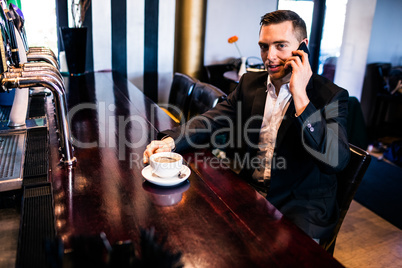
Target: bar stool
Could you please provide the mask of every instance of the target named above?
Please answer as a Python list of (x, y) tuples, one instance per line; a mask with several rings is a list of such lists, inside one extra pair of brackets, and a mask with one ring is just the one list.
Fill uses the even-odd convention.
[(216, 106), (217, 103), (225, 99), (227, 95), (223, 91), (216, 87), (210, 84), (201, 82), (197, 82), (194, 87), (193, 91), (190, 96), (189, 107), (187, 116), (187, 120), (188, 120), (195, 116), (203, 113)]
[(320, 245), (329, 253), (333, 256), (335, 245), (336, 239), (347, 212), (350, 206), (352, 200), (360, 184), (369, 165), (371, 160), (371, 156), (367, 152), (356, 146), (349, 144), (351, 153), (351, 157), (349, 162), (345, 169), (337, 175), (338, 182), (337, 195), (337, 200), (339, 208), (339, 212), (340, 216), (337, 224), (332, 233), (330, 237), (326, 239), (320, 239)]
[(169, 96), (168, 104), (160, 104), (159, 106), (177, 123), (182, 123), (186, 120), (188, 111), (189, 100), (195, 84), (198, 80), (185, 74), (179, 73), (175, 73), (173, 79)]

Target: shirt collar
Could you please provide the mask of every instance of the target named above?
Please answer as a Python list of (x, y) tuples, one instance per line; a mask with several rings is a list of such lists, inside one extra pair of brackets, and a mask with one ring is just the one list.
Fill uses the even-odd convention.
[[(275, 93), (276, 96), (275, 90), (275, 87), (271, 81), (270, 77), (268, 74), (267, 83), (267, 87), (266, 92), (271, 92)], [(280, 91), (279, 89), (279, 93), (283, 88), (290, 93), (289, 88), (289, 83), (289, 82), (282, 85)]]

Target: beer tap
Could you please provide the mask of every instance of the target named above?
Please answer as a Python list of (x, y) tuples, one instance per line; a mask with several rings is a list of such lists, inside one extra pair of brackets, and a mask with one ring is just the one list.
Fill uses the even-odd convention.
[[(13, 27), (15, 27), (16, 31), (15, 35), (19, 34), (22, 41), (23, 46), (17, 46), (19, 50), (24, 50), (25, 54), (26, 52), (27, 61), (44, 61), (49, 63), (53, 65), (59, 70), (59, 66), (56, 58), (54, 54), (50, 49), (33, 49), (31, 50), (28, 46), (24, 25), (24, 19), (22, 11), (16, 6), (10, 3), (9, 8), (5, 10), (6, 17), (8, 17), (12, 21)], [(10, 32), (12, 28), (10, 23), (9, 28)], [(13, 43), (13, 39), (11, 35), (11, 43)], [(16, 64), (13, 66), (18, 67)]]
[(50, 48), (42, 47), (29, 47), (28, 52), (28, 53), (32, 53), (37, 52), (46, 54), (50, 55), (55, 59), (57, 59), (56, 55), (54, 53)]
[(51, 73), (56, 76), (56, 77), (62, 81), (64, 81), (64, 79), (59, 70), (54, 67), (54, 66), (48, 63), (44, 62), (28, 62), (21, 65), (20, 64), (20, 68), (9, 68), (8, 71), (10, 73), (30, 72), (45, 71), (47, 71)]
[[(65, 95), (65, 89), (63, 81), (59, 73), (48, 70), (30, 70), (22, 65), (22, 68), (14, 69), (8, 69), (13, 71), (4, 72), (1, 77), (1, 81), (2, 89), (5, 90), (11, 88), (17, 87), (21, 89), (36, 86), (42, 86), (51, 90), (53, 94), (55, 108), (57, 129), (58, 129), (60, 140), (60, 150), (62, 154), (62, 162), (67, 165), (71, 165), (77, 160), (73, 155), (73, 148), (71, 142), (71, 136), (68, 122), (67, 111), (67, 105)], [(24, 71), (24, 69), (28, 69), (28, 71)]]
[[(11, 114), (16, 106), (17, 93), (23, 93), (24, 97), (20, 99), (27, 100), (24, 95), (28, 96), (28, 88), (41, 86), (49, 89), (52, 93), (54, 101), (56, 122), (58, 130), (60, 146), (60, 150), (62, 157), (61, 162), (69, 166), (74, 164), (77, 161), (73, 154), (73, 149), (67, 113), (67, 105), (65, 93), (65, 89), (62, 76), (55, 65), (44, 62), (36, 62), (30, 63), (26, 62), (26, 52), (20, 34), (13, 25), (11, 29), (12, 20), (5, 21), (0, 15), (0, 26), (1, 30), (0, 37), (0, 50), (1, 54), (0, 65), (0, 92), (7, 91), (11, 89), (17, 90), (15, 99), (10, 114), (10, 122), (11, 120)], [(17, 48), (20, 48), (19, 55), (22, 59), (21, 63), (18, 58), (18, 65), (15, 65), (17, 59), (13, 53), (13, 48), (11, 35), (12, 31), (17, 39)], [(25, 120), (27, 103), (25, 103), (25, 110), (22, 109), (22, 105), (15, 109), (17, 115), (22, 116), (25, 125)], [(8, 10), (4, 10), (3, 0), (0, 0), (2, 10), (6, 15)], [(53, 55), (48, 55), (50, 59)]]
[(64, 83), (62, 77), (57, 73), (47, 70), (23, 68), (19, 68), (17, 69), (9, 69), (9, 71), (4, 73), (6, 78), (27, 77), (36, 77), (40, 76), (47, 77), (54, 79), (55, 83), (57, 83), (58, 87), (65, 92)]
[[(9, 72), (15, 73), (16, 72), (21, 72), (21, 67), (25, 71), (38, 70), (39, 67), (34, 65), (28, 65), (26, 69), (24, 64), (28, 64), (28, 61), (33, 61), (41, 66), (45, 63), (53, 66), (53, 68), (47, 67), (46, 68), (52, 71), (62, 80), (63, 79), (58, 69), (58, 64), (53, 52), (51, 54), (48, 49), (38, 50), (30, 55), (27, 54), (28, 48), (26, 41), (24, 26), (24, 21), (22, 11), (12, 4), (11, 3), (8, 10), (4, 8), (4, 4), (2, 1), (2, 7), (4, 15), (4, 19), (3, 20), (7, 18), (6, 14), (13, 19), (8, 22), (15, 24), (12, 28), (10, 24), (4, 23), (4, 31), (9, 34), (6, 36), (11, 36), (11, 33), (14, 33), (16, 38), (20, 61), (18, 65), (13, 63), (7, 66)], [(25, 91), (16, 90), (13, 105), (10, 112), (8, 127), (17, 128), (23, 127), (26, 123), (26, 116), (28, 105), (29, 91)], [(8, 45), (13, 48), (12, 44), (11, 38), (8, 38)], [(8, 57), (12, 61), (12, 52)]]
[(58, 128), (60, 140), (60, 149), (62, 156), (60, 161), (66, 165), (72, 165), (76, 162), (76, 158), (73, 155), (73, 149), (67, 113), (67, 104), (65, 94), (65, 89), (55, 78), (43, 75), (23, 77), (21, 73), (21, 77), (7, 77), (7, 73), (3, 73), (0, 78), (2, 89), (5, 90), (9, 88), (20, 88), (20, 89), (33, 87), (38, 86), (42, 86), (47, 88), (52, 91), (55, 104), (56, 118), (58, 122)]
[(4, 1), (1, 1), (1, 7), (2, 5), (1, 12), (2, 20), (3, 20), (7, 31), (10, 43), (9, 43), (11, 50), (11, 65), (17, 67), (19, 66), (20, 60), (19, 50), (15, 30), (14, 22), (11, 14)]
[(43, 61), (53, 65), (55, 68), (59, 69), (59, 65), (56, 59), (51, 55), (45, 53), (37, 52), (31, 52), (26, 54), (28, 63), (29, 62), (42, 61)]

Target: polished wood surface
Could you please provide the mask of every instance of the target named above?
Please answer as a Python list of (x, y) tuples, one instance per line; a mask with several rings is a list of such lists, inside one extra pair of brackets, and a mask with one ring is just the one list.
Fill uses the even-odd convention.
[(141, 174), (143, 167), (142, 154), (146, 146), (155, 136), (157, 131), (172, 127), (175, 123), (139, 90), (124, 79), (110, 73), (96, 73), (67, 79), (70, 125), (75, 147), (76, 165), (70, 168), (60, 165), (57, 138), (51, 100), (48, 101), (49, 129), (51, 164), (50, 175), (53, 187), (57, 234), (61, 237), (67, 252), (71, 246), (71, 238), (80, 235), (95, 235), (104, 232), (111, 244), (121, 241), (132, 240), (135, 248), (139, 248), (140, 229), (155, 228), (155, 233), (166, 238), (165, 248), (173, 253), (182, 252), (181, 260), (185, 267), (343, 267), (339, 263), (294, 225), (287, 220), (264, 198), (229, 169), (217, 164), (215, 159), (207, 151), (187, 153), (183, 156), (193, 171), (187, 181), (175, 187), (167, 188), (158, 187), (146, 182)]

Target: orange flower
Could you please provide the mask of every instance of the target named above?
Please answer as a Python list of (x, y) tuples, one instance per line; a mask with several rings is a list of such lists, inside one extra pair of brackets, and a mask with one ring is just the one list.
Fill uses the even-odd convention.
[(233, 36), (228, 39), (228, 43), (232, 44), (233, 43), (237, 42), (238, 41), (238, 37), (235, 35)]
[(238, 41), (238, 37), (235, 35), (233, 36), (228, 39), (228, 43), (233, 44), (237, 47), (236, 48), (239, 53), (240, 57), (242, 57), (242, 55), (238, 47), (236, 42)]

